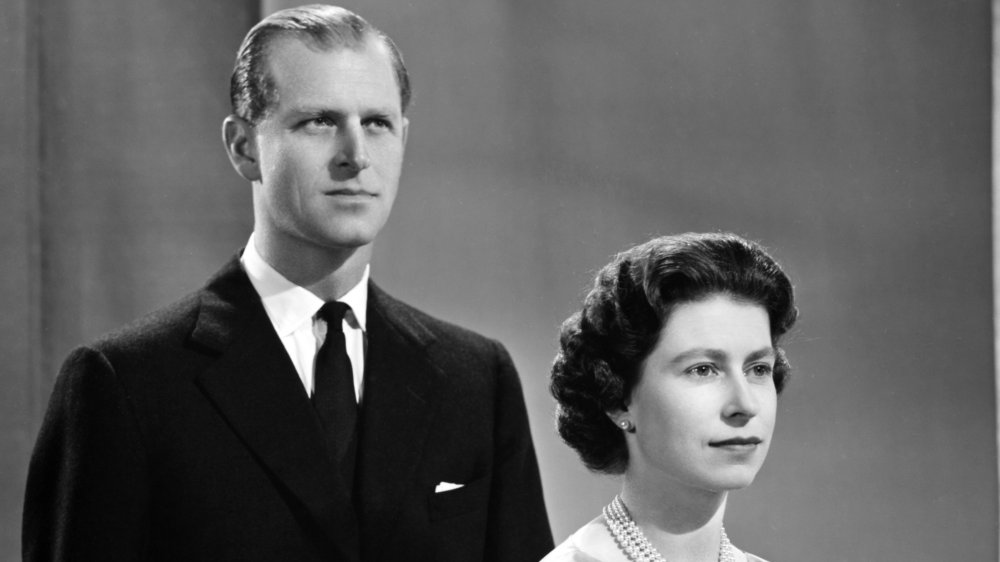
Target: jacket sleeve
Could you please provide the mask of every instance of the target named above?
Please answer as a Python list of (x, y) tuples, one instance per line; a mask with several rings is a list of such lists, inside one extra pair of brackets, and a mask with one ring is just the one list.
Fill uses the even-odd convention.
[(498, 355), (497, 372), (497, 392), (494, 463), (486, 544), (487, 560), (499, 562), (537, 562), (553, 548), (553, 540), (546, 511), (538, 466), (530, 432), (526, 408), (518, 375), (509, 355), (502, 345), (495, 343)]
[(149, 487), (145, 453), (132, 404), (113, 367), (103, 354), (88, 348), (79, 348), (68, 357), (57, 379), (30, 464), (26, 489), (22, 535), (23, 559), (27, 562), (45, 561), (142, 560), (147, 559)]

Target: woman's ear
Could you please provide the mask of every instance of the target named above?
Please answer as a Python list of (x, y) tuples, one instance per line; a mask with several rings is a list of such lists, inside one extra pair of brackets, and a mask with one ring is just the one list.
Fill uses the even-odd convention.
[(253, 182), (261, 179), (259, 158), (256, 143), (256, 136), (254, 126), (239, 116), (230, 115), (223, 121), (223, 140), (231, 163), (236, 171), (247, 180)]
[(620, 429), (628, 433), (635, 433), (636, 428), (630, 414), (627, 409), (609, 411), (605, 413), (613, 423)]

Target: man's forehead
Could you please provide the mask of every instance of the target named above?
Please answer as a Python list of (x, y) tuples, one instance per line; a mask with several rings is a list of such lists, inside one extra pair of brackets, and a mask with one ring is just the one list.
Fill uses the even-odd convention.
[(275, 37), (268, 43), (265, 54), (266, 69), (272, 73), (280, 70), (280, 66), (292, 63), (305, 52), (318, 55), (335, 55), (343, 53), (372, 53), (382, 58), (388, 66), (392, 69), (392, 59), (389, 50), (381, 40), (369, 33), (360, 41), (325, 42), (307, 35), (285, 32)]
[(327, 52), (347, 49), (352, 50), (359, 50), (365, 48), (370, 43), (378, 43), (377, 39), (372, 33), (366, 32), (358, 36), (336, 36), (332, 34), (328, 36), (285, 30), (276, 32), (267, 42), (270, 49), (283, 44), (300, 44), (316, 52)]
[(381, 82), (391, 86), (391, 96), (399, 96), (397, 81), (390, 52), (383, 42), (372, 36), (367, 37), (363, 42), (323, 46), (314, 41), (294, 35), (287, 35), (275, 39), (269, 46), (265, 62), (265, 66), (271, 87), (279, 91), (294, 85), (300, 89), (309, 84), (320, 86), (325, 80), (328, 84), (331, 77), (336, 76), (338, 80), (375, 83)]

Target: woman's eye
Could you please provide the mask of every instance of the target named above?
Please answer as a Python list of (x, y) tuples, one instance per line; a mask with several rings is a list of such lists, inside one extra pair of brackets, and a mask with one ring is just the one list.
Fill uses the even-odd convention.
[(766, 377), (771, 376), (773, 372), (773, 368), (770, 365), (762, 364), (752, 366), (750, 370), (750, 374), (760, 377)]
[(703, 364), (701, 365), (697, 365), (688, 369), (687, 373), (697, 376), (701, 377), (705, 377), (713, 375), (717, 373), (717, 369), (713, 365)]

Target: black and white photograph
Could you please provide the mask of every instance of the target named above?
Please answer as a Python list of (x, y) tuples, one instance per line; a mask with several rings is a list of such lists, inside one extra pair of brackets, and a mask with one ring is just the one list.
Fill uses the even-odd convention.
[(0, 561), (61, 561), (806, 562), (1000, 561), (997, 281), (995, 63), (1000, 3), (983, 0), (837, 1), (354, 0), (325, 4), (271, 0), (8, 0), (0, 6), (0, 132), (0, 359)]

